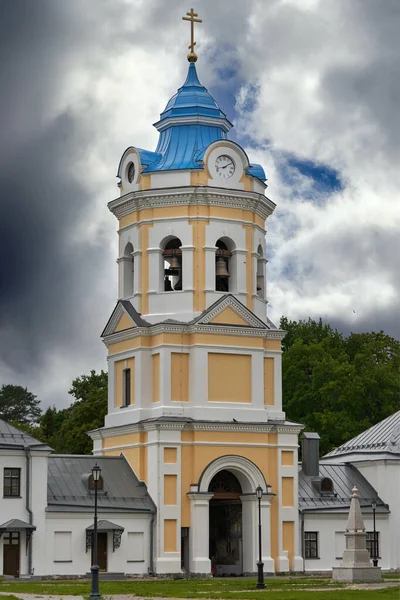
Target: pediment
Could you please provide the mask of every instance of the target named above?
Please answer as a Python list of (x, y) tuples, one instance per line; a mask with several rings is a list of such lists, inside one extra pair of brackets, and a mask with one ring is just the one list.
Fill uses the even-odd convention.
[(268, 326), (262, 321), (251, 311), (232, 295), (228, 295), (220, 299), (200, 315), (196, 320), (196, 324), (211, 324), (248, 327), (263, 329), (268, 329)]
[(138, 327), (145, 327), (149, 325), (146, 321), (143, 320), (138, 312), (137, 312), (129, 301), (119, 301), (114, 310), (102, 334), (102, 338), (112, 334)]

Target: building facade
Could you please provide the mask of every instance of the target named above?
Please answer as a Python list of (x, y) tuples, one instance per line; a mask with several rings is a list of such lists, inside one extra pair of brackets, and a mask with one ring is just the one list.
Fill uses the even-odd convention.
[(262, 487), (263, 557), (266, 572), (301, 570), (297, 493), (297, 437), (302, 426), (286, 421), (282, 406), (281, 373), (281, 341), (284, 334), (267, 319), (265, 222), (276, 206), (265, 194), (265, 175), (262, 166), (251, 163), (244, 150), (226, 137), (232, 125), (198, 78), (194, 61), (190, 61), (186, 81), (168, 103), (155, 126), (161, 135), (155, 152), (131, 147), (125, 151), (119, 164), (120, 196), (108, 204), (119, 224), (119, 301), (102, 335), (108, 349), (109, 405), (104, 427), (91, 433), (96, 456), (124, 455), (141, 481), (145, 481), (157, 508), (154, 564), (156, 573), (251, 573), (257, 570), (257, 512), (256, 487)]

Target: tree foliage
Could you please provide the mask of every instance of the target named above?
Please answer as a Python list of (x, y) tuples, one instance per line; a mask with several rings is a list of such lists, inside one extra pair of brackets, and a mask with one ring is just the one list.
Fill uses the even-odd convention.
[(282, 317), (280, 327), (288, 332), (283, 342), (283, 404), (288, 418), (305, 424), (307, 429), (317, 431), (321, 437), (321, 451), (324, 453), (339, 445), (388, 416), (400, 408), (399, 394), (400, 384), (400, 343), (383, 332), (375, 333), (351, 334), (346, 338), (321, 320), (317, 322), (312, 320), (295, 322)]
[(41, 415), (40, 402), (34, 394), (23, 387), (18, 385), (7, 384), (0, 387), (0, 418), (9, 422), (14, 423), (18, 426), (24, 426), (28, 427), (37, 423)]

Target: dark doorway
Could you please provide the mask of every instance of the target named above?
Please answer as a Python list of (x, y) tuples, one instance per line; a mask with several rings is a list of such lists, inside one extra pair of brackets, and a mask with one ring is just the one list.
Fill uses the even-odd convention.
[(19, 577), (20, 563), (20, 532), (7, 532), (3, 534), (3, 573), (6, 575), (10, 575), (15, 577)]
[[(107, 532), (98, 532), (97, 537), (98, 535), (97, 541), (98, 539), (97, 546), (97, 555), (99, 570), (103, 572), (107, 572)], [(93, 547), (92, 549), (92, 565), (93, 563)]]
[(242, 505), (240, 497), (242, 493), (241, 485), (235, 475), (228, 471), (223, 470), (212, 479), (209, 486), (209, 492), (213, 492), (213, 497), (210, 501), (209, 518), (209, 554), (213, 575), (241, 575), (243, 571), (242, 564)]

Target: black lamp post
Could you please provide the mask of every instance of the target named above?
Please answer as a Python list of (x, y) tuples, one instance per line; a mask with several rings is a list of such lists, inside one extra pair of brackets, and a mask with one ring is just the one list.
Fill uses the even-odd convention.
[(256, 496), (258, 500), (258, 531), (259, 537), (258, 541), (259, 551), (259, 559), (257, 564), (258, 572), (258, 577), (257, 581), (256, 588), (265, 588), (264, 575), (264, 564), (262, 561), (262, 536), (261, 513), (261, 501), (263, 494), (262, 488), (259, 485), (256, 489)]
[(100, 600), (101, 597), (99, 591), (99, 570), (97, 552), (97, 498), (98, 484), (100, 477), (101, 471), (100, 467), (96, 463), (92, 470), (92, 476), (94, 484), (95, 495), (94, 512), (94, 525), (92, 543), (92, 559), (93, 563), (91, 567), (91, 587), (90, 600)]
[(375, 567), (379, 566), (378, 565), (378, 557), (377, 546), (376, 517), (376, 513), (377, 503), (374, 499), (371, 504), (373, 513), (373, 565)]

